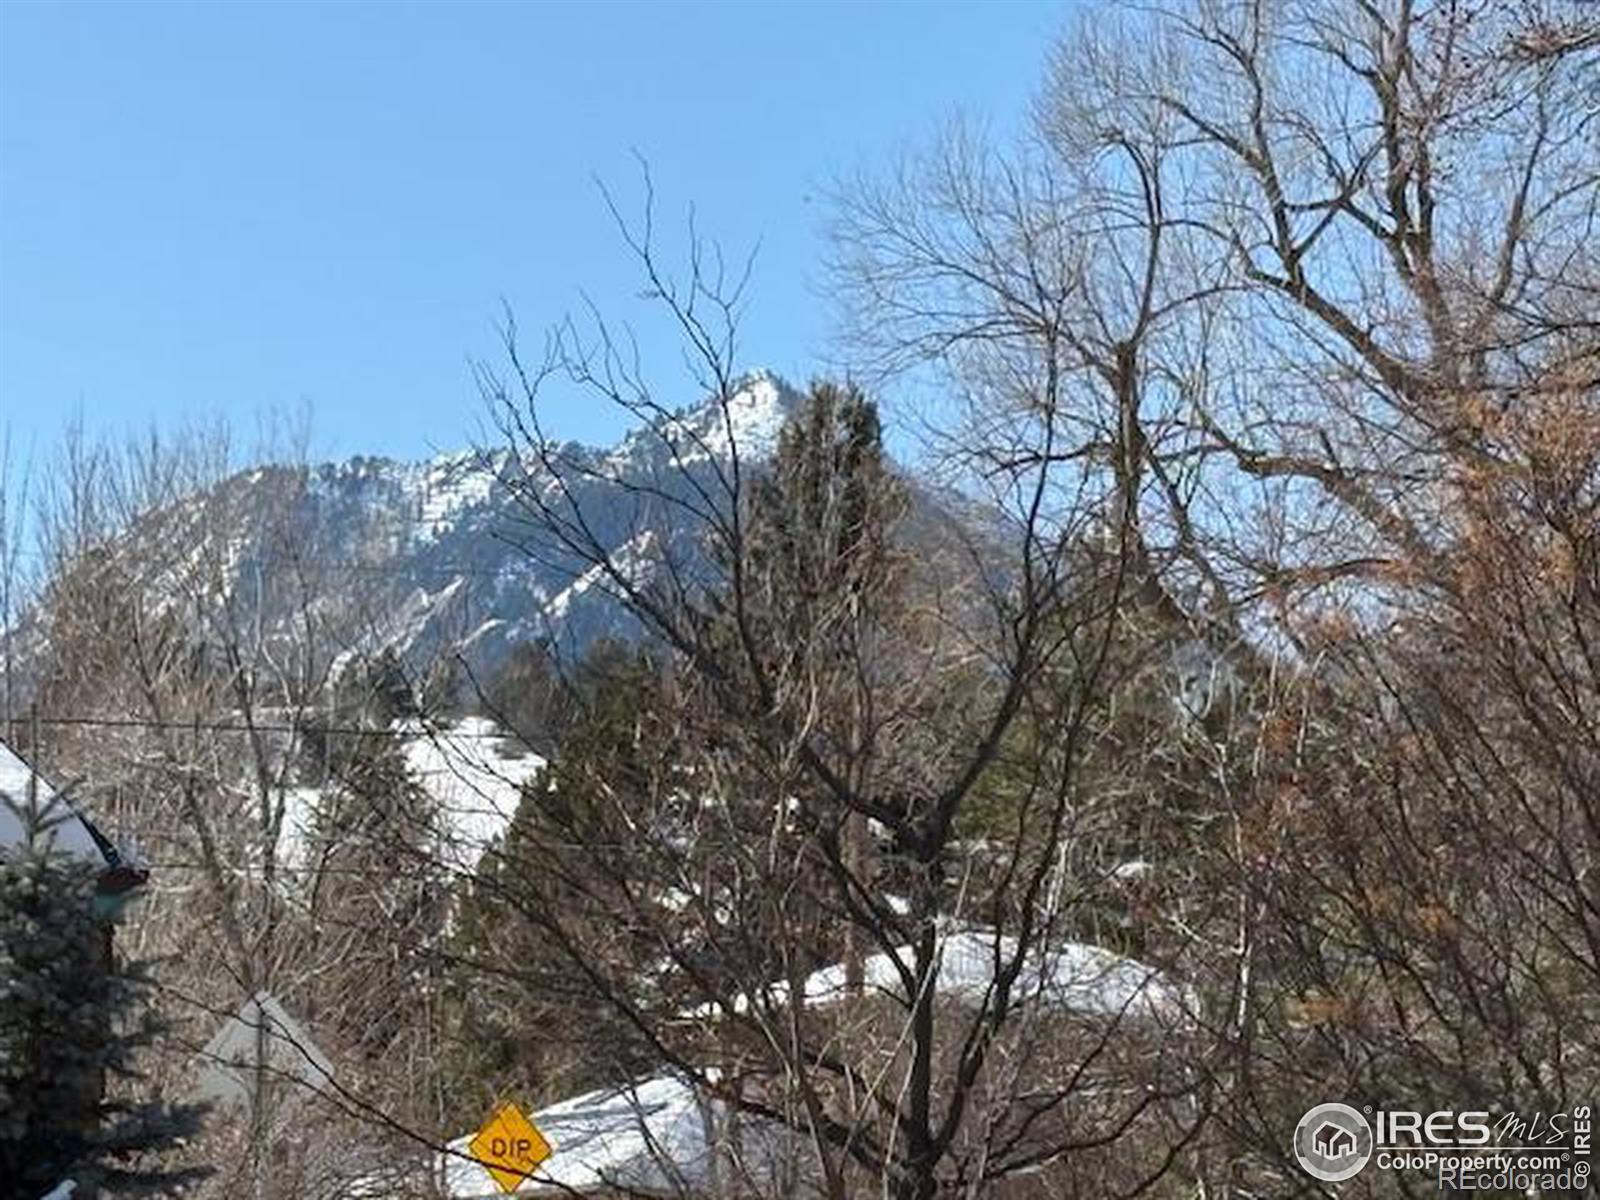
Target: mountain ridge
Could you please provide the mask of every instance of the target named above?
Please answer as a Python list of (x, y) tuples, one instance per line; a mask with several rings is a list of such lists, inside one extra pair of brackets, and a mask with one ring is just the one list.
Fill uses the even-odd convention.
[[(529, 521), (517, 491), (553, 476), (536, 462), (518, 461), (508, 447), (443, 452), (420, 462), (363, 456), (311, 467), (296, 524), (313, 531), (321, 555), (372, 581), (356, 589), (375, 617), (358, 651), (368, 656), (387, 652), (418, 663), (447, 650), (467, 656), (475, 670), (491, 671), (518, 643), (546, 641), (577, 651), (598, 638), (632, 636), (635, 627), (606, 592), (591, 564), (552, 551), (530, 552), (526, 543)], [(742, 459), (766, 461), (783, 423), (804, 402), (801, 394), (771, 370), (757, 370), (740, 377), (725, 407), (715, 396), (672, 411), (648, 426), (631, 429), (611, 446), (566, 442), (559, 452), (579, 469), (565, 475), (575, 505), (593, 522), (604, 546), (619, 557), (640, 556), (666, 533), (639, 511), (631, 490), (647, 482), (659, 487), (663, 475), (711, 470), (737, 446)]]
[[(637, 622), (610, 592), (603, 568), (552, 539), (527, 507), (558, 478), (544, 464), (507, 446), (446, 451), (418, 461), (368, 455), (306, 465), (264, 463), (244, 467), (191, 492), (178, 492), (64, 571), (89, 576), (111, 564), (115, 589), (132, 594), (145, 617), (173, 617), (192, 649), (227, 669), (228, 641), (242, 635), (272, 662), (305, 664), (292, 674), (337, 682), (353, 664), (397, 660), (412, 681), (465, 670), (479, 687), (492, 681), (519, 647), (544, 644), (570, 659), (600, 639), (630, 640), (639, 633)], [(700, 505), (717, 495), (733, 447), (754, 470), (771, 459), (784, 422), (804, 405), (804, 395), (770, 369), (741, 375), (725, 405), (715, 396), (660, 414), (607, 447), (568, 441), (553, 449), (563, 462), (561, 506), (571, 505), (613, 562), (645, 578), (666, 560), (708, 578), (714, 573), (689, 521), (671, 519), (674, 500)], [(930, 517), (968, 526), (981, 522), (958, 497), (911, 479), (919, 525)], [(50, 583), (44, 604), (16, 642), (44, 670), (52, 659)], [(53, 641), (72, 645), (69, 625)], [(99, 672), (90, 662), (79, 666), (80, 677)]]

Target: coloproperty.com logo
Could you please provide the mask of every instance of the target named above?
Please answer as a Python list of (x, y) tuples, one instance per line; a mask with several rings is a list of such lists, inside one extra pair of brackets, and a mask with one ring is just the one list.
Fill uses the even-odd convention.
[(1591, 1106), (1582, 1105), (1563, 1112), (1526, 1114), (1479, 1111), (1390, 1109), (1331, 1102), (1316, 1105), (1301, 1118), (1293, 1138), (1294, 1155), (1306, 1173), (1323, 1182), (1340, 1182), (1352, 1178), (1370, 1166), (1380, 1170), (1419, 1171), (1436, 1180), (1440, 1191), (1582, 1191), (1590, 1180), (1593, 1125)]
[(1294, 1152), (1302, 1167), (1315, 1178), (1329, 1182), (1343, 1181), (1359, 1173), (1371, 1159), (1375, 1142), (1371, 1125), (1360, 1111), (1344, 1103), (1331, 1102), (1318, 1105), (1307, 1112), (1297, 1126), (1294, 1137)]

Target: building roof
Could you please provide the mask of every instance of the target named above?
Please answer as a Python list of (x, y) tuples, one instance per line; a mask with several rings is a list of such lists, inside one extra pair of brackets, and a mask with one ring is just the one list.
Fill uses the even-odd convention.
[(119, 856), (100, 832), (64, 797), (7, 745), (0, 740), (0, 855), (9, 848), (22, 845), (30, 824), (40, 831), (36, 836), (52, 845), (56, 851), (100, 867), (116, 868), (121, 865)]
[[(1192, 1009), (1193, 998), (1159, 969), (1092, 944), (1069, 942), (1038, 946), (1025, 957), (1012, 989), (1012, 1003), (1038, 1003), (1056, 1012), (1103, 1019), (1181, 1023)], [(1013, 961), (1019, 953), (1017, 939), (984, 926), (948, 930), (940, 940), (934, 987), (940, 996), (976, 1007), (984, 1002), (996, 979), (997, 964)], [(905, 944), (891, 954), (880, 952), (863, 959), (863, 991), (905, 998), (899, 965), (915, 962), (914, 948)], [(803, 1000), (808, 1005), (826, 1005), (850, 999), (845, 964), (837, 963), (812, 973), (803, 982)], [(785, 1005), (789, 986), (780, 980), (764, 990), (767, 1005)], [(717, 1006), (709, 1003), (688, 1011), (685, 1016), (703, 1018), (716, 1016)], [(751, 999), (741, 994), (732, 1000), (735, 1013), (748, 1012)]]
[[(793, 1151), (792, 1134), (749, 1116), (740, 1117), (738, 1167), (728, 1153), (713, 1151), (719, 1141), (726, 1145), (726, 1106), (700, 1093), (690, 1082), (668, 1074), (633, 1084), (586, 1093), (531, 1113), (531, 1119), (555, 1151), (519, 1190), (519, 1194), (573, 1195), (616, 1192), (633, 1195), (725, 1194), (730, 1188), (719, 1186), (718, 1175), (734, 1171), (769, 1189), (791, 1175), (793, 1164), (785, 1161), (784, 1146)], [(471, 1157), (470, 1135), (451, 1142), (444, 1166), (445, 1193), (458, 1200), (500, 1195), (487, 1171)]]
[[(729, 1155), (712, 1152), (727, 1118), (726, 1106), (678, 1076), (665, 1075), (635, 1084), (591, 1092), (539, 1110), (531, 1118), (556, 1151), (524, 1185), (518, 1194), (720, 1195), (730, 1190), (716, 1172), (729, 1170)], [(1156, 968), (1093, 945), (1065, 942), (1026, 956), (1015, 985), (1015, 998), (1074, 1016), (1145, 1023), (1180, 1024), (1194, 1013), (1194, 996)], [(1017, 941), (984, 927), (949, 930), (941, 940), (936, 986), (940, 994), (962, 1003), (979, 1005), (993, 983), (996, 959), (1017, 955)], [(789, 1182), (780, 1190), (797, 1195), (805, 1179), (797, 1174), (792, 1132), (748, 1116), (740, 1117), (737, 1143), (743, 1168), (759, 1183)], [(468, 1134), (452, 1142), (440, 1166), (446, 1194), (458, 1200), (499, 1194), (487, 1171), (472, 1159)], [(803, 984), (807, 1004), (828, 1005), (849, 998), (842, 963), (811, 974)], [(888, 953), (864, 960), (864, 986), (868, 991), (899, 996), (902, 981)], [(782, 1004), (788, 992), (780, 982), (768, 989), (768, 1001)], [(390, 1195), (380, 1188), (358, 1189), (352, 1195)], [(911, 947), (900, 947), (901, 961), (911, 960)], [(734, 1008), (744, 1010), (750, 1001), (741, 995)], [(713, 1016), (714, 1008), (701, 1008), (694, 1015)]]

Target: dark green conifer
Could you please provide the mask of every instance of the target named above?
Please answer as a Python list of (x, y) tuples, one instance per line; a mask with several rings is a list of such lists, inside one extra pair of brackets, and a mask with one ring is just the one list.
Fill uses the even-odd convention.
[(119, 964), (111, 953), (108, 928), (95, 916), (96, 868), (50, 850), (52, 842), (36, 835), (0, 854), (0, 1197), (36, 1198), (68, 1179), (78, 1184), (74, 1197), (170, 1194), (197, 1172), (173, 1167), (165, 1154), (198, 1128), (198, 1107), (132, 1098), (139, 1080), (136, 1057), (164, 1031), (149, 1003), (153, 984), (148, 963)]

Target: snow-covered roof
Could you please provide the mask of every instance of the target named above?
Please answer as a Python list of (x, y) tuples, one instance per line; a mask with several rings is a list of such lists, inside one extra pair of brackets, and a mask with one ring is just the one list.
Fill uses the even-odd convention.
[[(530, 1119), (550, 1143), (554, 1153), (517, 1192), (522, 1195), (591, 1193), (609, 1189), (644, 1195), (723, 1194), (730, 1189), (718, 1186), (719, 1176), (736, 1170), (745, 1178), (770, 1184), (784, 1177), (781, 1149), (792, 1135), (747, 1116), (740, 1119), (738, 1167), (731, 1165), (728, 1155), (712, 1152), (727, 1111), (723, 1103), (703, 1096), (689, 1081), (668, 1075), (621, 1087), (593, 1091), (533, 1112)], [(460, 1200), (501, 1195), (487, 1171), (471, 1157), (470, 1134), (452, 1141), (443, 1164), (446, 1195)]]
[[(1188, 995), (1154, 967), (1091, 944), (1068, 942), (1041, 948), (1027, 956), (1011, 990), (1012, 1002), (1039, 1002), (1057, 1010), (1096, 1018), (1171, 1021), (1181, 1019), (1190, 1007)], [(993, 986), (998, 965), (1007, 965), (1018, 953), (1017, 939), (980, 927), (947, 933), (939, 943), (939, 963), (934, 985), (940, 996), (977, 1006)], [(818, 970), (805, 979), (802, 993), (807, 1004), (831, 1004), (848, 998), (845, 967), (841, 962)], [(901, 976), (889, 954), (880, 952), (862, 961), (864, 989), (905, 999)], [(782, 1005), (790, 992), (787, 983), (776, 982), (767, 989), (768, 1003)], [(914, 949), (908, 945), (895, 948), (896, 959), (908, 965), (914, 961)], [(714, 1015), (715, 1006), (702, 1006), (687, 1014), (698, 1018)], [(741, 995), (734, 1000), (734, 1012), (747, 1012), (750, 999)]]
[[(770, 1192), (797, 1195), (805, 1192), (800, 1142), (791, 1131), (749, 1116), (740, 1117), (737, 1137), (726, 1136), (728, 1108), (679, 1076), (664, 1075), (636, 1084), (587, 1093), (531, 1113), (531, 1119), (553, 1148), (553, 1155), (519, 1188), (518, 1195), (574, 1195), (610, 1191), (647, 1196), (722, 1195), (739, 1189), (728, 1186), (729, 1154), (714, 1152), (716, 1146), (736, 1145), (741, 1176)], [(1015, 992), (1073, 1012), (1107, 1018), (1181, 1020), (1190, 1010), (1191, 998), (1153, 967), (1095, 946), (1069, 942), (1028, 959), (1019, 975)], [(952, 931), (943, 938), (936, 985), (942, 994), (976, 1004), (993, 980), (995, 955), (1015, 955), (1016, 941), (982, 928)], [(451, 1141), (437, 1168), (451, 1200), (477, 1200), (500, 1195), (498, 1187), (470, 1150), (472, 1133)], [(836, 965), (811, 974), (804, 983), (807, 1002), (826, 1004), (845, 998), (844, 967)], [(898, 995), (901, 984), (887, 954), (878, 954), (864, 961), (866, 987)], [(352, 1187), (350, 1196), (368, 1200), (399, 1193), (367, 1179)], [(776, 984), (768, 993), (779, 1003), (786, 989)], [(909, 959), (910, 947), (898, 951)]]
[(34, 824), (39, 840), (51, 844), (55, 850), (103, 867), (107, 860), (82, 818), (64, 798), (4, 743), (0, 740), (0, 851), (22, 844), (29, 824)]
[(545, 766), (545, 759), (517, 747), (506, 748), (500, 738), (506, 732), (488, 717), (468, 716), (452, 727), (425, 732), (413, 726), (416, 735), (405, 743), (404, 756), (410, 776), (438, 806), (440, 821), (440, 854), (452, 868), (465, 873), (474, 870), (486, 849), (508, 830), (520, 804), (523, 786)]
[[(545, 764), (544, 758), (507, 743), (504, 730), (488, 718), (470, 715), (449, 726), (426, 727), (415, 721), (397, 722), (394, 728), (410, 778), (432, 800), (437, 818), (431, 832), (438, 859), (453, 872), (471, 874), (488, 847), (508, 829), (519, 807), (523, 787)], [(326, 800), (320, 787), (297, 787), (285, 790), (283, 861), (296, 869), (305, 865), (317, 814)]]

